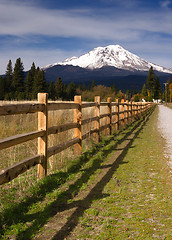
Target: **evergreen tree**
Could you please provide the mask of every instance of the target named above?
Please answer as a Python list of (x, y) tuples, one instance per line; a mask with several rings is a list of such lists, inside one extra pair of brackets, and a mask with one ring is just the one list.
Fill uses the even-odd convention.
[(142, 88), (142, 90), (141, 94), (143, 95), (144, 99), (146, 99), (148, 95), (147, 89), (146, 88), (146, 84), (144, 84)]
[(151, 97), (155, 97), (153, 96), (154, 94), (155, 80), (155, 74), (153, 70), (153, 68), (151, 65), (151, 69), (150, 67), (147, 79), (147, 85), (151, 93)]
[(34, 79), (34, 76), (36, 72), (36, 70), (35, 63), (33, 61), (30, 71), (32, 76)]
[(170, 100), (170, 91), (169, 86), (172, 82), (171, 77), (169, 77), (169, 78), (166, 83), (167, 83), (165, 87), (165, 91), (166, 101), (169, 102)]
[(27, 99), (31, 99), (32, 98), (33, 84), (33, 80), (34, 80), (32, 76), (30, 69), (26, 77), (25, 82), (25, 94)]
[(42, 92), (46, 92), (47, 83), (46, 85), (46, 83), (44, 71), (39, 69), (39, 66), (36, 70), (34, 77), (33, 88), (33, 93), (32, 91), (33, 97), (33, 98), (37, 98), (37, 94)]
[(19, 57), (16, 61), (13, 73), (12, 84), (11, 84), (13, 92), (15, 92), (14, 97), (17, 97), (18, 94), (22, 92), (23, 92), (24, 76), (24, 70), (23, 63), (22, 63), (20, 58)]
[(48, 87), (48, 93), (49, 99), (55, 100), (56, 93), (55, 88), (53, 81), (51, 81)]
[(4, 100), (5, 94), (5, 77), (4, 79), (1, 75), (0, 78), (0, 100)]
[(86, 90), (86, 86), (84, 82), (81, 87), (81, 90), (84, 91)]
[(91, 84), (91, 91), (93, 91), (93, 89), (95, 86), (95, 80), (93, 80)]
[(155, 81), (154, 94), (154, 98), (156, 99), (160, 99), (161, 97), (161, 91), (162, 93), (160, 81), (158, 75)]
[(36, 73), (36, 70), (34, 62), (33, 61), (31, 68), (28, 73), (26, 77), (25, 83), (25, 87), (26, 97), (27, 99), (31, 99), (32, 97), (33, 89), (34, 77)]
[(11, 88), (11, 86), (13, 75), (12, 63), (10, 59), (9, 62), (7, 65), (6, 73), (5, 86), (5, 90), (6, 92), (10, 92)]
[(172, 83), (171, 77), (169, 77), (169, 79), (167, 81), (168, 84)]
[(71, 82), (67, 87), (66, 90), (67, 99), (69, 100), (73, 100), (75, 95), (76, 95), (76, 85), (75, 84)]
[(113, 84), (111, 88), (112, 92), (114, 92), (116, 94), (117, 93), (117, 89), (115, 84)]
[(62, 81), (60, 77), (58, 77), (55, 83), (56, 98), (58, 99), (59, 98), (64, 99), (65, 97), (65, 86)]

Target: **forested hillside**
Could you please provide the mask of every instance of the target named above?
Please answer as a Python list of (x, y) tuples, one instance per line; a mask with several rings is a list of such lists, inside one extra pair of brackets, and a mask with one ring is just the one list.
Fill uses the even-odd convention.
[(0, 77), (0, 100), (31, 100), (37, 98), (37, 93), (42, 92), (48, 92), (49, 96), (49, 99), (56, 100), (73, 100), (74, 95), (81, 95), (83, 100), (93, 101), (95, 95), (99, 95), (101, 99), (105, 99), (110, 96), (114, 99), (117, 98), (121, 99), (122, 98), (130, 100), (138, 101), (144, 99), (148, 101), (152, 101), (152, 99), (159, 99), (161, 98), (165, 100), (165, 94), (166, 92), (166, 97), (169, 101), (170, 91), (169, 87), (171, 82), (170, 77), (167, 81), (167, 87), (164, 93), (162, 91), (162, 87), (160, 83), (160, 79), (151, 66), (147, 78), (147, 80), (141, 79), (142, 89), (138, 90), (137, 84), (132, 84), (132, 81), (125, 79), (120, 79), (122, 85), (124, 85), (122, 89), (116, 86), (115, 82), (110, 80), (108, 85), (103, 80), (99, 82), (95, 81), (93, 77), (92, 81), (84, 82), (81, 81), (77, 83), (73, 82), (64, 83), (63, 79), (58, 74), (55, 81), (47, 81), (45, 71), (35, 66), (34, 61), (29, 71), (27, 72), (24, 71), (24, 66), (20, 58), (18, 58), (13, 69), (11, 60), (8, 62), (5, 75)]

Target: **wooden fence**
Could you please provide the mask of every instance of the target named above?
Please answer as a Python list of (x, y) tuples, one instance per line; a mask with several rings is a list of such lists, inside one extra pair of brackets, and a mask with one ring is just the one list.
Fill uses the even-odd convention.
[[(111, 101), (111, 98), (107, 98), (107, 102), (101, 102), (99, 96), (95, 96), (95, 102), (85, 103), (81, 103), (81, 96), (74, 96), (74, 102), (54, 102), (48, 103), (48, 93), (38, 93), (38, 103), (34, 104), (30, 103), (1, 105), (0, 108), (0, 116), (9, 115), (32, 113), (38, 112), (38, 130), (36, 131), (17, 135), (5, 138), (0, 140), (0, 150), (38, 138), (38, 151), (37, 155), (28, 158), (16, 164), (5, 169), (0, 172), (0, 185), (9, 182), (32, 167), (38, 164), (38, 177), (41, 178), (47, 175), (47, 162), (49, 157), (58, 153), (74, 145), (74, 153), (79, 156), (82, 152), (82, 141), (94, 133), (94, 138), (96, 142), (99, 142), (100, 132), (106, 129), (106, 134), (109, 135), (112, 133), (112, 128), (118, 130), (120, 126), (123, 126), (134, 120), (136, 116), (140, 116), (152, 107), (152, 103), (146, 103), (138, 102), (138, 103), (121, 100), (120, 103), (118, 99), (114, 102)], [(57, 110), (63, 110), (66, 109), (74, 109), (74, 120), (73, 122), (57, 126), (48, 127), (48, 111)], [(69, 130), (70, 129), (74, 129), (74, 137), (68, 141), (52, 147), (48, 148), (48, 135), (55, 134)], [(82, 119), (82, 109), (91, 107), (94, 107), (94, 117)], [(93, 122), (95, 128), (84, 134), (81, 131), (81, 126)], [(100, 108), (103, 106), (107, 108), (107, 113), (100, 115)], [(106, 124), (101, 127), (100, 120), (101, 118), (106, 118)], [(112, 120), (114, 115), (115, 117), (115, 121)], [(115, 111), (111, 111), (113, 110), (115, 105)]]

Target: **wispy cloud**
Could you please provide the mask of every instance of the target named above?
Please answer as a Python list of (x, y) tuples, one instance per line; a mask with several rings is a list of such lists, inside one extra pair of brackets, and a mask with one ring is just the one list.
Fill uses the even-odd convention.
[[(134, 49), (136, 54), (148, 52), (146, 49), (150, 49), (147, 57), (156, 52), (172, 55), (170, 44), (166, 44), (168, 39), (172, 42), (172, 9), (165, 10), (170, 5), (171, 1), (167, 0), (161, 2), (162, 9), (147, 9), (140, 5), (138, 0), (132, 1), (132, 4), (127, 4), (127, 0), (123, 1), (119, 0), (110, 0), (107, 2), (115, 4), (111, 7), (107, 4), (105, 8), (89, 8), (55, 9), (45, 9), (40, 5), (36, 5), (34, 0), (29, 1), (9, 0), (0, 0), (0, 53), (0, 67), (4, 70), (4, 61), (6, 65), (10, 58), (15, 60), (18, 56), (22, 57), (27, 69), (31, 65), (32, 61), (36, 61), (39, 66), (43, 66), (54, 62), (61, 61), (68, 57), (82, 53), (82, 51), (75, 51), (61, 50), (56, 46), (56, 50), (50, 48), (42, 48), (38, 46), (41, 38), (60, 38), (79, 39), (84, 42), (89, 42), (94, 44), (106, 42), (122, 44), (130, 50)], [(34, 44), (38, 47), (32, 48)], [(48, 45), (51, 46), (50, 40)], [(75, 49), (79, 49), (76, 45)], [(166, 46), (169, 47), (167, 51)], [(99, 0), (103, 2), (104, 0)], [(121, 3), (123, 4), (121, 8)]]
[(84, 53), (80, 50), (76, 51), (70, 51), (58, 49), (47, 49), (49, 50), (44, 49), (40, 49), (38, 48), (33, 50), (29, 49), (22, 48), (20, 49), (13, 50), (9, 49), (10, 50), (7, 49), (1, 52), (0, 57), (0, 72), (2, 75), (5, 71), (2, 72), (2, 69), (5, 70), (7, 66), (9, 59), (11, 59), (14, 67), (16, 60), (16, 59), (20, 57), (23, 62), (25, 70), (29, 70), (33, 62), (35, 62), (36, 66), (43, 67), (52, 63), (54, 63), (62, 61), (69, 57), (76, 55), (78, 56)]
[(139, 31), (147, 31), (167, 33), (172, 32), (172, 25), (166, 22), (172, 22), (172, 16), (171, 12), (164, 14), (161, 12), (151, 12), (137, 11), (135, 10), (128, 12), (124, 9), (114, 14), (114, 10), (107, 9), (95, 12), (95, 9), (63, 10), (47, 10), (34, 6), (10, 4), (10, 5), (5, 2), (0, 2), (0, 23), (1, 35), (9, 35), (20, 36), (32, 34), (37, 35), (43, 35), (67, 37), (96, 38), (104, 38), (102, 39), (114, 38), (118, 35), (119, 40), (123, 39), (127, 37), (130, 39), (137, 37), (140, 35)]
[(161, 7), (166, 8), (167, 8), (171, 5), (171, 1), (169, 0), (165, 0), (167, 1), (162, 1), (160, 2), (161, 6)]

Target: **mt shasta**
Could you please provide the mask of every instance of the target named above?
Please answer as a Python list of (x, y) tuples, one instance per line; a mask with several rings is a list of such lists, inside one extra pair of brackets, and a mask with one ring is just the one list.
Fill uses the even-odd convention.
[(45, 71), (46, 78), (49, 82), (52, 81), (56, 81), (57, 77), (61, 77), (63, 82), (69, 84), (67, 83), (73, 82), (79, 84), (90, 84), (94, 79), (97, 84), (102, 84), (106, 86), (110, 86), (113, 84), (115, 84), (117, 88), (122, 90), (129, 89), (141, 89), (146, 80), (150, 67), (152, 66), (157, 75), (160, 76), (161, 85), (168, 80), (169, 76), (171, 77), (172, 73), (172, 70), (149, 62), (131, 53), (118, 45), (110, 45), (106, 47), (98, 47), (87, 53), (78, 57), (74, 57), (67, 59), (64, 61), (49, 65), (43, 68)]
[(127, 70), (132, 72), (135, 71), (149, 71), (150, 67), (152, 66), (154, 70), (161, 72), (168, 73), (172, 73), (172, 70), (163, 67), (149, 62), (129, 52), (119, 45), (108, 45), (110, 46), (103, 47), (99, 47), (95, 48), (91, 51), (79, 57), (74, 57), (67, 59), (63, 62), (61, 62), (46, 66), (45, 68), (50, 67), (57, 65), (67, 65), (78, 66), (82, 68), (92, 69), (99, 69), (103, 67), (108, 66), (115, 67), (115, 68)]

